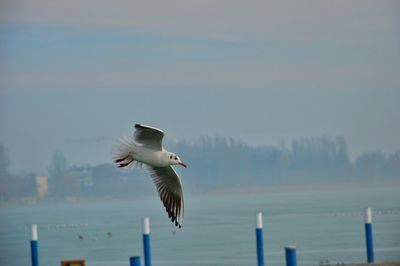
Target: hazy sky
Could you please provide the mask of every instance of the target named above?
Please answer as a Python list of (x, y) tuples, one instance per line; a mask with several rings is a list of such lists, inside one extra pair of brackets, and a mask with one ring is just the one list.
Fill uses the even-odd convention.
[(63, 151), (72, 164), (94, 164), (110, 161), (113, 141), (121, 135), (131, 134), (133, 122), (139, 122), (163, 128), (170, 139), (190, 139), (203, 135), (223, 135), (241, 139), (253, 145), (275, 145), (282, 141), (289, 143), (294, 138), (326, 135), (333, 136), (342, 135), (348, 140), (350, 154), (354, 157), (364, 151), (382, 150), (390, 153), (400, 148), (400, 1), (302, 1), (168, 0), (147, 1), (65, 0), (0, 0), (0, 142), (9, 149), (12, 171), (33, 170), (44, 175), (54, 151)]

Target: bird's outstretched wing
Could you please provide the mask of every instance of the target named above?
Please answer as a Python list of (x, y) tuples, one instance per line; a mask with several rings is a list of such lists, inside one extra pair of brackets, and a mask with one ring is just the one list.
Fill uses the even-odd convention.
[(143, 145), (149, 148), (157, 150), (161, 150), (162, 148), (162, 140), (164, 136), (164, 132), (162, 130), (152, 127), (140, 124), (135, 124), (134, 140), (138, 143)]
[(148, 166), (149, 171), (154, 182), (156, 186), (160, 197), (171, 221), (175, 223), (175, 225), (181, 227), (183, 221), (184, 211), (184, 207), (183, 194), (181, 182), (179, 177), (175, 171), (171, 166), (163, 167), (156, 167)]

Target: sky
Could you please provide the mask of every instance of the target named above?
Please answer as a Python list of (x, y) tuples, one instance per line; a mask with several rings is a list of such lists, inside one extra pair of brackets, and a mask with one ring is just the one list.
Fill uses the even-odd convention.
[(134, 122), (138, 122), (164, 129), (167, 139), (194, 139), (200, 136), (227, 136), (243, 140), (251, 145), (277, 145), (284, 142), (289, 145), (293, 138), (320, 136), (342, 136), (347, 139), (350, 155), (354, 158), (363, 152), (379, 150), (389, 153), (400, 149), (400, 1), (287, 1), (185, 0), (114, 1), (96, 0), (0, 0), (0, 143), (8, 149), (12, 171), (34, 171), (38, 174), (46, 174), (54, 151), (63, 151), (71, 164), (93, 165), (110, 161), (115, 140), (120, 136), (132, 134)]

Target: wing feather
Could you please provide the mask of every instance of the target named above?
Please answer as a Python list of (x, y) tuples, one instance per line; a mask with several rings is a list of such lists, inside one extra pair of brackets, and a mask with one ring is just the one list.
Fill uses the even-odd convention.
[(164, 136), (164, 132), (161, 130), (157, 128), (152, 127), (140, 124), (135, 124), (134, 140), (138, 143), (153, 149), (160, 150), (162, 149), (162, 140)]
[(149, 171), (154, 183), (155, 184), (162, 202), (171, 221), (175, 223), (175, 225), (181, 227), (183, 221), (184, 211), (183, 194), (181, 182), (179, 177), (175, 171), (171, 166), (165, 167), (158, 167), (148, 166)]

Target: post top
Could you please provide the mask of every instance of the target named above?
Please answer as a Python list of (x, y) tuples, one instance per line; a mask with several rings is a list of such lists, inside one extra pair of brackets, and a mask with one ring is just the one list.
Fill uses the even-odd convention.
[(145, 217), (143, 220), (143, 234), (150, 234), (150, 222), (148, 217)]
[(262, 229), (263, 227), (263, 219), (262, 212), (258, 212), (256, 218), (256, 228), (258, 229)]
[(371, 224), (372, 222), (372, 212), (370, 207), (366, 207), (365, 210), (365, 223), (367, 224)]
[(31, 224), (31, 240), (37, 241), (38, 240), (37, 225), (38, 224)]
[(290, 246), (286, 246), (285, 249), (288, 250), (296, 250), (296, 246), (292, 245), (288, 245)]

